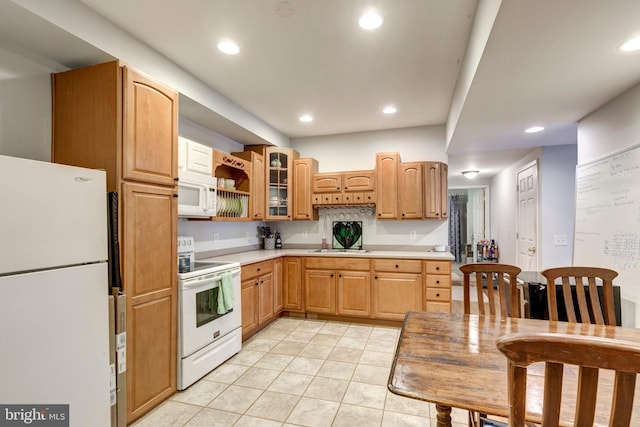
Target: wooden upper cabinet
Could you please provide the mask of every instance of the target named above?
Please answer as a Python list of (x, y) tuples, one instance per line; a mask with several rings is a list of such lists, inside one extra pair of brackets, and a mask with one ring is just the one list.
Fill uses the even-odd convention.
[(342, 191), (342, 175), (339, 173), (315, 173), (313, 176), (313, 181), (312, 185), (313, 193), (340, 192)]
[(375, 171), (371, 170), (362, 171), (342, 172), (342, 183), (344, 192), (354, 192), (375, 191)]
[(119, 191), (119, 180), (124, 179), (170, 186), (175, 186), (178, 166), (178, 92), (146, 77), (130, 68), (120, 65), (118, 60), (93, 66), (52, 74), (53, 115), (52, 120), (52, 162), (101, 169), (107, 172), (107, 191)]
[(293, 166), (293, 220), (318, 220), (318, 210), (313, 208), (311, 191), (313, 174), (317, 172), (318, 168), (318, 163), (316, 159), (308, 158), (294, 159)]
[(410, 163), (400, 163), (399, 170), (399, 187), (398, 200), (400, 219), (423, 219), (423, 163), (419, 162), (412, 162)]
[(266, 195), (266, 209), (265, 220), (292, 220), (292, 207), (291, 202), (293, 187), (293, 161), (299, 158), (299, 153), (293, 149), (276, 147), (265, 147), (265, 181), (267, 190)]
[(399, 153), (376, 153), (376, 175), (377, 197), (376, 210), (378, 219), (398, 219), (398, 182), (399, 160)]
[(176, 184), (178, 157), (177, 147), (178, 127), (178, 92), (159, 83), (127, 67), (123, 67), (125, 85), (124, 89), (123, 170), (123, 178), (172, 186)]
[(448, 166), (440, 162), (425, 162), (424, 187), (424, 210), (425, 218), (432, 219), (446, 219), (448, 216)]

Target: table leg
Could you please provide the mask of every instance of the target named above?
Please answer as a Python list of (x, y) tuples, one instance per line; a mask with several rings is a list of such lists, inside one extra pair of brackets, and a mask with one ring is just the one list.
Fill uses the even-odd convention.
[(438, 404), (435, 405), (437, 414), (436, 416), (437, 422), (436, 427), (452, 427), (451, 418), (451, 407)]

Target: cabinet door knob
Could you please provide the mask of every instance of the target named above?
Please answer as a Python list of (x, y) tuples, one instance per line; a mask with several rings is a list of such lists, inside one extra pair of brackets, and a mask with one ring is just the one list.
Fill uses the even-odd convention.
[(396, 263), (395, 268), (399, 268), (399, 264), (398, 266)]
[(176, 183), (177, 181), (178, 183), (179, 179), (178, 177), (174, 177), (173, 179)]
[(402, 213), (403, 218), (405, 215), (405, 213)]
[(436, 267), (436, 270), (440, 270), (440, 267)]
[(374, 276), (374, 279), (377, 280), (378, 278), (378, 276)]
[(340, 190), (340, 187), (336, 187), (337, 190)]
[(435, 295), (438, 297), (440, 297), (440, 294), (438, 293)]
[(381, 216), (381, 213), (378, 213), (378, 216)]
[(262, 270), (259, 268), (257, 268), (257, 271), (259, 272)]
[(258, 286), (259, 285), (259, 281), (257, 279), (255, 285)]
[(438, 280), (436, 280), (436, 283), (438, 284), (441, 282)]
[(330, 276), (332, 279), (334, 276), (333, 272)]
[(172, 197), (177, 198), (178, 198), (178, 194), (174, 193), (172, 196)]
[(340, 278), (342, 278), (342, 275), (340, 274), (337, 276)]

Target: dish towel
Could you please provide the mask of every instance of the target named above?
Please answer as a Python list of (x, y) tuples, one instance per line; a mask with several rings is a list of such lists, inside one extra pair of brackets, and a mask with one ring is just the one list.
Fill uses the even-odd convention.
[(226, 313), (234, 307), (234, 295), (232, 277), (232, 272), (224, 272), (221, 279), (221, 283), (218, 289), (218, 302), (217, 313), (222, 314)]

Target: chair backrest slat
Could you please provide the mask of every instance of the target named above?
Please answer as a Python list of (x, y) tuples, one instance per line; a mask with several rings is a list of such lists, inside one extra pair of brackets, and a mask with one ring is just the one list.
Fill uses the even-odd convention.
[[(573, 266), (546, 269), (541, 273), (547, 280), (547, 292), (549, 316), (550, 320), (559, 320), (558, 309), (558, 301), (556, 295), (556, 283), (559, 278), (568, 322), (577, 323), (579, 314), (581, 323), (588, 323), (616, 325), (615, 311), (613, 293), (613, 279), (619, 275), (616, 271), (604, 268)], [(576, 312), (573, 301), (572, 284), (575, 284), (575, 294), (578, 304), (578, 312)], [(603, 297), (601, 301), (598, 291), (601, 286)], [(600, 306), (604, 306), (604, 314)], [(597, 282), (603, 282), (600, 287)], [(587, 296), (590, 303), (587, 302)]]
[(477, 305), (478, 313), (482, 315), (486, 314), (483, 288), (486, 281), (486, 291), (488, 302), (488, 310), (490, 315), (494, 316), (499, 315), (503, 318), (510, 317), (520, 317), (520, 307), (518, 299), (517, 277), (521, 270), (519, 267), (507, 264), (491, 263), (470, 263), (459, 267), (464, 276), (463, 280), (464, 288), (464, 310), (465, 314), (471, 314), (472, 310), (471, 303), (471, 275), (475, 273), (475, 283), (477, 299)]

